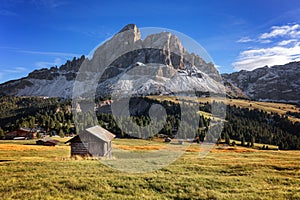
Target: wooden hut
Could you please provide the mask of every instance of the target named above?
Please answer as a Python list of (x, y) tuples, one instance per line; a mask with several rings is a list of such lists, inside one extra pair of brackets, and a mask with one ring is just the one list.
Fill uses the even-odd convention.
[(48, 139), (45, 140), (38, 140), (36, 141), (36, 145), (53, 146), (55, 146), (60, 142), (58, 140)]
[(48, 140), (44, 141), (43, 145), (46, 146), (56, 146), (57, 145), (59, 141), (57, 140)]
[(85, 129), (83, 132), (76, 136), (66, 142), (71, 144), (71, 156), (73, 156), (78, 155), (83, 156), (104, 157), (106, 157), (110, 158), (111, 156), (111, 141), (115, 136), (115, 135), (103, 128), (99, 126), (95, 126)]

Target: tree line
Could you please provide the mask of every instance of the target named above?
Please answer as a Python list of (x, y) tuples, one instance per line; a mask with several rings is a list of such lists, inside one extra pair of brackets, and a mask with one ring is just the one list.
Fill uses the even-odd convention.
[[(195, 114), (199, 115), (199, 122), (196, 130), (192, 130), (190, 124), (181, 120), (181, 110), (185, 106), (189, 106), (191, 102), (178, 104), (167, 100), (159, 101), (143, 97), (130, 99), (130, 116), (118, 116), (117, 121), (111, 112), (79, 112), (74, 116), (71, 111), (71, 101), (57, 98), (21, 97), (0, 97), (0, 104), (2, 109), (0, 113), (0, 138), (4, 138), (6, 132), (12, 131), (22, 127), (31, 128), (38, 127), (50, 134), (58, 134), (62, 136), (72, 134), (78, 134), (82, 130), (88, 127), (98, 124), (117, 135), (117, 137), (139, 137), (146, 136), (140, 130), (146, 131), (148, 137), (153, 137), (155, 134), (163, 134), (170, 137), (175, 137), (179, 130), (183, 130), (182, 137), (195, 138), (200, 142), (209, 139), (207, 134), (208, 130), (218, 124), (218, 120), (213, 120), (209, 117), (200, 114), (199, 111), (211, 113), (212, 106), (217, 107), (221, 109), (226, 108), (226, 120), (219, 139), (223, 139), (226, 143), (231, 144), (230, 140), (239, 140), (243, 146), (252, 146), (256, 143), (261, 143), (279, 146), (280, 149), (300, 149), (300, 123), (290, 121), (287, 115), (292, 115), (298, 117), (298, 113), (288, 113), (284, 116), (277, 113), (268, 113), (264, 111), (256, 109), (242, 108), (235, 106), (223, 105), (223, 102), (199, 103), (199, 109), (194, 110), (190, 109), (186, 109), (184, 113), (192, 119)], [(150, 119), (149, 112), (149, 108), (154, 104), (161, 104), (165, 109), (168, 117), (164, 120), (156, 119)], [(137, 134), (133, 134), (127, 131), (131, 128), (132, 121), (140, 127), (136, 130)], [(162, 126), (157, 133), (152, 132)], [(74, 118), (79, 122), (74, 125)], [(153, 127), (147, 126), (152, 122)], [(147, 127), (145, 130), (141, 127)]]

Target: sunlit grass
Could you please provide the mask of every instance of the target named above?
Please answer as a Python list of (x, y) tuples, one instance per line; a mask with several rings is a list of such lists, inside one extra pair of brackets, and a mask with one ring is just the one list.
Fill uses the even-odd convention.
[[(228, 105), (235, 106), (243, 108), (256, 109), (262, 110), (269, 113), (273, 112), (282, 115), (287, 114), (285, 113), (289, 111), (294, 112), (300, 112), (300, 108), (294, 105), (290, 104), (282, 103), (266, 102), (254, 101), (239, 99), (226, 99), (225, 102), (223, 98), (214, 97), (216, 98), (210, 97), (205, 97), (197, 98), (189, 97), (185, 97), (183, 98), (187, 101), (197, 101), (203, 103), (210, 103), (213, 101), (222, 101)], [(159, 101), (163, 101), (166, 100), (171, 101), (175, 103), (179, 103), (178, 97), (174, 96), (150, 96), (147, 98), (154, 99), (155, 99)], [(300, 118), (290, 117), (289, 115), (288, 119), (294, 122), (300, 122)], [(200, 113), (205, 115), (205, 117), (210, 117), (208, 113)]]
[[(121, 172), (106, 166), (97, 160), (70, 159), (70, 147), (63, 145), (58, 146), (23, 150), (14, 149), (5, 150), (2, 146), (0, 153), (0, 171), (2, 175), (0, 179), (0, 191), (1, 199), (300, 199), (300, 151), (266, 151), (258, 150), (246, 151), (246, 148), (238, 147), (234, 150), (213, 149), (206, 157), (200, 159), (198, 152), (189, 151), (172, 164), (154, 172), (137, 174)], [(114, 141), (114, 145), (154, 145), (148, 141), (138, 140), (123, 140), (119, 139)], [(17, 146), (27, 146), (19, 142), (15, 142)], [(10, 145), (1, 141), (0, 146)]]

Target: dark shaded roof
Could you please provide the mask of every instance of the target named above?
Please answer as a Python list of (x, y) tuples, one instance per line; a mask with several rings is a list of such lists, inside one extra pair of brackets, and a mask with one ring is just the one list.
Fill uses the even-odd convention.
[(43, 142), (45, 143), (49, 143), (58, 144), (59, 141), (55, 140), (47, 140)]
[(68, 143), (73, 141), (77, 139), (81, 134), (85, 134), (86, 133), (90, 134), (103, 141), (108, 142), (112, 140), (112, 139), (116, 136), (107, 130), (97, 125), (98, 126), (91, 127), (84, 130), (83, 132), (67, 141), (64, 143)]
[(45, 143), (46, 142), (56, 144), (60, 143), (58, 142), (60, 141), (53, 139), (48, 139), (50, 138), (46, 139), (40, 139), (35, 142), (41, 142)]

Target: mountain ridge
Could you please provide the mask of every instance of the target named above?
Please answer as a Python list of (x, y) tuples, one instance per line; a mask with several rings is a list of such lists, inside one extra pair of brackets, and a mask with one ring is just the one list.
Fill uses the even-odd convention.
[(228, 74), (222, 74), (222, 78), (227, 81), (233, 84), (237, 87), (241, 89), (250, 99), (262, 101), (271, 101), (293, 103), (300, 103), (300, 61), (296, 61), (281, 65), (277, 65), (269, 67), (267, 66), (255, 69), (251, 71), (241, 70), (241, 71)]
[[(245, 77), (253, 76), (252, 73), (259, 74), (262, 78), (262, 74), (257, 72), (265, 72), (265, 76), (267, 71), (278, 68), (283, 68), (287, 65), (296, 65), (300, 67), (300, 62), (292, 62), (282, 65), (277, 65), (269, 67), (267, 66), (263, 67), (250, 71), (242, 70), (237, 72), (221, 74), (225, 85), (227, 94), (231, 97), (236, 98), (249, 98), (255, 100), (281, 102), (299, 103), (299, 96), (292, 98), (296, 101), (291, 101), (288, 99), (270, 98), (266, 99), (260, 98), (258, 94), (253, 95), (247, 91), (247, 86), (244, 86), (243, 83), (246, 85), (248, 84), (245, 80), (250, 79)], [(24, 88), (26, 86), (30, 86), (33, 84), (26, 78), (34, 78), (41, 79), (46, 77), (53, 80), (58, 70), (65, 71), (69, 71), (69, 73), (65, 73), (66, 79), (68, 79), (68, 76), (75, 78), (77, 72), (81, 64), (85, 58), (83, 54), (80, 58), (73, 58), (73, 60), (69, 60), (64, 64), (57, 68), (56, 67), (37, 69), (29, 73), (28, 76), (18, 79), (14, 80), (10, 80), (6, 82), (0, 84), (1, 91), (0, 95), (5, 95), (14, 96), (12, 89), (13, 86), (16, 89), (20, 88)], [(295, 92), (299, 95), (299, 91), (295, 89), (291, 91), (294, 96)], [(7, 90), (5, 89), (11, 90), (10, 95), (2, 91)], [(292, 73), (298, 76), (298, 72), (293, 71)], [(244, 75), (244, 79), (240, 77)], [(279, 92), (276, 96), (280, 96)], [(44, 96), (42, 95), (34, 95), (37, 96)], [(28, 96), (24, 94), (23, 96)]]
[[(127, 48), (133, 46), (135, 50), (127, 52), (111, 62), (99, 79), (97, 91), (100, 95), (106, 95), (116, 89), (129, 89), (128, 85), (124, 85), (124, 81), (120, 78), (129, 73), (133, 68), (140, 69), (138, 73), (142, 73), (138, 80), (145, 85), (133, 88), (136, 93), (152, 93), (169, 94), (173, 91), (177, 92), (191, 88), (210, 92), (218, 90), (218, 82), (221, 82), (221, 77), (212, 63), (207, 63), (199, 56), (192, 53), (188, 53), (176, 36), (168, 32), (163, 32), (149, 35), (142, 41), (140, 31), (135, 24), (128, 24), (106, 43), (98, 48), (93, 54), (97, 58), (97, 52), (104, 49), (107, 53), (116, 51), (120, 48)], [(292, 62), (284, 65), (279, 65), (268, 67), (267, 66), (250, 71), (243, 70), (227, 74), (222, 74), (222, 81), (225, 87), (227, 96), (231, 98), (239, 98), (264, 101), (270, 101), (296, 103), (300, 103), (300, 81), (298, 78), (300, 75), (300, 62)], [(71, 98), (75, 80), (83, 63), (92, 63), (93, 57), (91, 61), (83, 55), (79, 58), (74, 57), (72, 61), (69, 60), (64, 64), (59, 67), (44, 68), (32, 71), (28, 76), (20, 79), (7, 81), (7, 82), (0, 84), (0, 95), (19, 96), (41, 96)], [(146, 74), (142, 71), (147, 69), (154, 78), (145, 80), (141, 76)], [(115, 40), (118, 34), (127, 34), (124, 41)], [(139, 82), (132, 77), (133, 80), (131, 84)], [(120, 82), (124, 88), (115, 85)], [(104, 94), (103, 91), (109, 91)]]
[[(93, 69), (92, 65), (99, 62), (99, 59), (112, 57), (114, 53), (123, 50), (124, 54), (122, 54), (114, 60), (108, 61), (108, 65), (99, 81), (97, 89), (97, 93), (101, 95), (106, 95), (116, 88), (120, 90), (129, 89), (137, 93), (150, 94), (156, 93), (169, 94), (173, 92), (180, 92), (194, 89), (206, 92), (213, 92), (217, 93), (222, 89), (221, 77), (212, 63), (206, 63), (200, 56), (187, 52), (177, 37), (168, 32), (163, 32), (149, 35), (142, 41), (140, 32), (136, 25), (131, 24), (126, 26), (116, 35), (96, 49), (92, 58), (90, 59), (83, 56), (78, 59), (75, 58), (58, 68), (54, 67), (47, 69), (34, 70), (24, 78), (0, 84), (2, 95), (25, 96), (41, 96), (71, 98), (75, 81), (84, 81), (88, 80), (96, 74), (97, 69)], [(127, 85), (123, 83), (120, 88), (116, 83), (121, 76), (128, 75), (132, 72), (132, 68), (140, 68), (135, 75), (131, 77), (131, 82)], [(86, 69), (91, 70), (86, 72), (81, 72), (80, 67), (88, 65)], [(86, 87), (80, 92), (85, 93)], [(126, 52), (128, 49), (135, 49), (132, 51)], [(143, 78), (150, 75), (152, 76), (147, 79)], [(124, 37), (119, 38), (120, 34)], [(136, 81), (136, 75), (139, 75)]]

